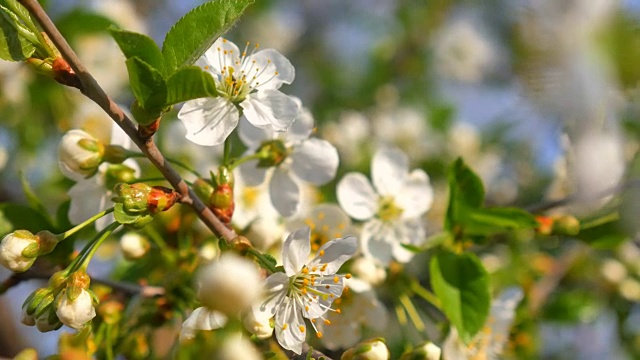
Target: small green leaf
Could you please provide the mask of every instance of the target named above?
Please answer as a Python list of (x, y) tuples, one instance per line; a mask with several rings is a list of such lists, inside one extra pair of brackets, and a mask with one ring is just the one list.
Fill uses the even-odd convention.
[(27, 230), (35, 234), (36, 232), (47, 229), (51, 229), (53, 228), (52, 224), (38, 212), (28, 207), (12, 203), (4, 203), (0, 205), (0, 238), (7, 234), (16, 230)]
[(34, 45), (19, 33), (18, 28), (27, 33), (31, 33), (31, 31), (26, 28), (13, 12), (3, 5), (9, 0), (4, 1), (0, 1), (0, 59), (11, 61), (22, 61), (28, 59), (34, 53), (36, 49)]
[(137, 221), (140, 216), (139, 214), (133, 215), (125, 211), (122, 203), (116, 203), (114, 207), (114, 217), (117, 222), (121, 224), (131, 224)]
[(47, 219), (49, 223), (53, 223), (53, 221), (46, 209), (40, 200), (40, 198), (36, 195), (28, 181), (24, 175), (24, 173), (20, 172), (20, 179), (23, 191), (30, 207), (42, 215), (43, 218)]
[(469, 342), (472, 338), (484, 325), (489, 313), (491, 301), (488, 274), (477, 257), (471, 253), (457, 254), (450, 252), (440, 252), (431, 259), (430, 267), (431, 273), (431, 283), (435, 293), (442, 305), (442, 310), (457, 330), (463, 341)]
[(130, 84), (133, 92), (140, 106), (150, 113), (156, 112), (160, 113), (160, 110), (164, 107), (167, 96), (167, 90), (165, 81), (161, 73), (146, 62), (137, 57), (128, 58), (126, 63), (129, 74)]
[(193, 9), (178, 21), (169, 31), (165, 38), (162, 49), (168, 74), (172, 73), (180, 67), (193, 64), (209, 47), (237, 21), (248, 5), (252, 4), (255, 0), (218, 0), (205, 3)]
[(537, 226), (537, 222), (531, 214), (521, 209), (515, 208), (483, 208), (479, 209), (469, 209), (464, 214), (464, 226), (465, 234), (472, 235), (489, 235), (495, 233), (503, 232), (509, 230), (533, 228)]
[(453, 165), (449, 175), (449, 205), (445, 222), (445, 227), (450, 231), (459, 220), (467, 207), (478, 208), (482, 206), (484, 201), (484, 188), (482, 182), (478, 176), (465, 164), (461, 158), (458, 158)]
[(153, 39), (143, 34), (122, 30), (112, 26), (109, 31), (116, 42), (127, 59), (137, 57), (148, 64), (155, 69), (164, 74), (164, 59), (161, 51)]
[(188, 100), (206, 97), (213, 97), (217, 96), (215, 84), (213, 77), (207, 72), (196, 66), (187, 66), (176, 71), (167, 81), (168, 94), (167, 98), (166, 105), (173, 105)]

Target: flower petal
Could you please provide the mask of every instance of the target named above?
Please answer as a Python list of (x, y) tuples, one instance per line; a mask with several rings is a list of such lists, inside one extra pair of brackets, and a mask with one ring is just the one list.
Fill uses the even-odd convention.
[(272, 129), (268, 128), (259, 128), (253, 125), (247, 120), (245, 116), (242, 116), (240, 120), (238, 134), (241, 140), (245, 145), (251, 149), (257, 149), (263, 142), (274, 138)]
[(207, 69), (217, 75), (221, 74), (224, 68), (231, 66), (232, 67), (238, 66), (235, 63), (237, 59), (241, 56), (241, 54), (237, 46), (232, 42), (220, 37), (214, 43), (205, 53), (200, 59), (197, 64), (200, 67), (203, 62), (201, 61), (204, 57), (205, 65), (209, 65), (211, 68)]
[(191, 100), (185, 103), (178, 114), (178, 118), (182, 121), (187, 131), (186, 138), (191, 141), (199, 145), (210, 146), (221, 144), (237, 126), (239, 118), (239, 114), (238, 110), (233, 104), (223, 97), (216, 98), (207, 98)]
[(321, 277), (316, 277), (315, 285), (309, 287), (312, 289), (304, 301), (303, 316), (312, 319), (322, 317), (331, 307), (334, 300), (340, 298), (344, 289), (344, 277), (338, 276), (323, 276)]
[(308, 139), (312, 133), (314, 128), (314, 119), (312, 115), (309, 110), (305, 107), (303, 107), (301, 102), (297, 97), (292, 97), (299, 107), (299, 111), (298, 115), (293, 122), (287, 132), (287, 137), (288, 141), (294, 143)]
[(345, 262), (351, 258), (355, 253), (357, 249), (357, 239), (352, 236), (347, 236), (349, 237), (334, 239), (324, 244), (318, 251), (318, 255), (309, 263), (309, 267), (313, 267), (315, 265), (326, 265), (326, 267), (322, 274), (335, 274)]
[(227, 323), (227, 318), (224, 314), (210, 310), (205, 307), (199, 307), (193, 311), (187, 319), (183, 322), (180, 334), (180, 340), (182, 341), (194, 338), (196, 330), (205, 330), (205, 331), (218, 329), (223, 327)]
[(291, 169), (297, 177), (305, 181), (317, 185), (322, 185), (332, 180), (335, 176), (339, 161), (338, 153), (335, 147), (325, 140), (315, 138), (311, 138), (294, 147), (293, 153), (291, 155), (292, 160)]
[(282, 252), (282, 256), (283, 266), (287, 275), (289, 276), (293, 276), (300, 272), (300, 271), (307, 262), (310, 252), (310, 231), (309, 227), (304, 227), (296, 231), (295, 231), (288, 236), (283, 245)]
[(257, 186), (261, 184), (265, 181), (266, 175), (269, 168), (262, 167), (258, 167), (258, 160), (251, 160), (239, 165), (238, 169), (245, 184), (245, 185), (250, 187)]
[[(264, 49), (255, 53), (245, 60), (248, 64), (256, 63), (251, 67), (257, 69), (255, 76), (254, 82), (259, 89), (279, 89), (283, 83), (291, 84), (295, 77), (295, 69), (289, 60), (281, 54), (276, 49)], [(254, 76), (250, 72), (248, 75)]]
[(403, 152), (398, 149), (392, 148), (380, 148), (374, 155), (372, 162), (372, 167), (371, 171), (373, 184), (379, 194), (384, 195), (390, 195), (395, 196), (403, 191), (403, 185), (408, 173), (408, 158)]
[(302, 344), (306, 338), (306, 329), (300, 306), (297, 302), (290, 298), (286, 297), (282, 306), (278, 311), (275, 318), (276, 327), (275, 330), (277, 340), (283, 348), (293, 351), (297, 354), (301, 354), (302, 350)]
[(389, 241), (391, 237), (392, 230), (378, 219), (373, 219), (364, 224), (361, 235), (361, 247), (364, 255), (386, 266), (392, 259), (393, 241)]
[(104, 185), (104, 177), (100, 174), (99, 174), (91, 178), (79, 181), (69, 189), (68, 194), (71, 200), (68, 213), (69, 221), (73, 224), (79, 224), (88, 219), (102, 210), (103, 196), (107, 190)]
[(275, 315), (285, 298), (287, 293), (289, 282), (289, 277), (284, 273), (280, 272), (276, 272), (266, 279), (264, 287), (266, 296), (266, 300), (260, 304), (253, 307), (253, 311), (257, 318), (269, 318)]
[(347, 214), (353, 218), (360, 220), (365, 220), (374, 216), (377, 210), (377, 201), (378, 196), (373, 189), (368, 179), (363, 175), (359, 173), (348, 173), (342, 178), (337, 187), (337, 195), (340, 206), (344, 209)]
[(422, 215), (430, 209), (433, 202), (434, 194), (433, 188), (430, 184), (428, 175), (422, 169), (417, 169), (412, 171), (403, 186), (401, 191), (397, 194), (395, 199), (398, 206), (403, 209), (402, 218), (407, 219), (418, 217)]
[(284, 217), (289, 217), (295, 214), (300, 203), (300, 190), (298, 185), (293, 180), (287, 172), (279, 168), (276, 168), (270, 181), (269, 190), (271, 201), (275, 209)]
[(250, 123), (257, 127), (271, 127), (276, 131), (286, 131), (298, 114), (298, 107), (296, 103), (292, 98), (277, 90), (271, 89), (257, 91), (257, 93), (248, 95), (245, 100), (239, 104), (243, 109), (243, 113)]

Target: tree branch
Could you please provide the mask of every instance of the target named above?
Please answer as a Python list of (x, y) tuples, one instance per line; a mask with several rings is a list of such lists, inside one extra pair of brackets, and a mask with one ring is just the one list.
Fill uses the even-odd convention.
[(151, 137), (144, 137), (140, 135), (134, 123), (123, 111), (104, 91), (84, 66), (39, 3), (35, 0), (18, 0), (34, 17), (75, 73), (80, 84), (79, 88), (82, 93), (101, 107), (125, 132), (182, 197), (181, 203), (186, 204), (193, 208), (199, 217), (210, 230), (228, 242), (237, 236), (235, 232), (223, 224), (189, 187), (174, 168), (169, 164), (155, 144)]

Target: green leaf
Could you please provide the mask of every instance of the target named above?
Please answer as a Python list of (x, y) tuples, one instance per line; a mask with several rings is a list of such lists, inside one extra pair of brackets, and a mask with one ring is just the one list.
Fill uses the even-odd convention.
[(187, 66), (176, 71), (167, 81), (168, 94), (167, 98), (166, 105), (173, 105), (188, 100), (206, 97), (213, 97), (217, 96), (215, 84), (213, 77), (207, 72), (196, 66)]
[(137, 57), (161, 73), (164, 73), (164, 59), (161, 51), (153, 39), (143, 34), (119, 29), (112, 26), (109, 31), (116, 42), (127, 59)]
[(0, 205), (0, 238), (7, 234), (16, 230), (28, 230), (35, 234), (37, 232), (43, 230), (48, 230), (53, 229), (52, 224), (38, 212), (28, 207), (12, 203), (4, 203)]
[(53, 223), (51, 218), (46, 209), (40, 200), (40, 199), (35, 193), (31, 187), (28, 181), (24, 175), (24, 173), (20, 172), (20, 179), (23, 191), (30, 207), (42, 215), (43, 218), (47, 219), (49, 223)]
[(129, 74), (130, 84), (133, 92), (140, 106), (151, 113), (156, 112), (160, 113), (160, 110), (164, 107), (167, 96), (167, 90), (165, 81), (161, 73), (146, 62), (137, 57), (128, 58), (126, 63)]
[(26, 28), (14, 13), (4, 6), (7, 1), (14, 1), (12, 0), (0, 1), (0, 59), (11, 61), (22, 61), (28, 59), (34, 53), (36, 49), (34, 45), (19, 33), (18, 28), (27, 33), (31, 33), (31, 31)]
[(457, 330), (462, 340), (468, 342), (484, 325), (489, 313), (491, 301), (488, 274), (477, 257), (472, 253), (457, 254), (450, 252), (440, 252), (431, 259), (430, 267), (431, 275), (431, 283), (436, 295), (440, 300), (442, 305), (442, 310)]
[(114, 206), (114, 217), (117, 222), (121, 224), (131, 224), (135, 222), (139, 219), (140, 215), (139, 214), (133, 215), (132, 215), (125, 211), (122, 203), (116, 203)]
[(461, 158), (458, 158), (453, 165), (449, 175), (449, 205), (445, 222), (445, 226), (448, 230), (452, 230), (455, 225), (463, 215), (466, 208), (478, 208), (482, 206), (484, 201), (484, 188), (482, 182), (478, 176), (465, 164)]
[(178, 21), (169, 31), (165, 38), (162, 49), (168, 74), (183, 66), (192, 64), (223, 34), (237, 21), (248, 5), (252, 4), (255, 0), (218, 0), (205, 3), (193, 9)]
[(508, 230), (534, 228), (538, 225), (533, 215), (519, 208), (482, 208), (480, 209), (469, 209), (465, 212), (463, 221), (465, 234), (472, 235), (489, 235), (495, 233), (503, 232)]

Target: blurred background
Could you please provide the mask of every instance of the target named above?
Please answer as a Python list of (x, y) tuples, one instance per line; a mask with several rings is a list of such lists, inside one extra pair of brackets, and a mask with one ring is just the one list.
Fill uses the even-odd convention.
[[(489, 205), (509, 205), (573, 215), (597, 225), (576, 239), (548, 239), (544, 242), (491, 242), (480, 255), (495, 285), (517, 283), (527, 289), (543, 281), (551, 286), (540, 302), (523, 308), (517, 319), (510, 351), (518, 358), (573, 359), (640, 359), (640, 251), (637, 240), (639, 195), (637, 189), (640, 166), (636, 159), (640, 135), (640, 0), (487, 0), (482, 2), (458, 0), (261, 0), (252, 5), (227, 37), (237, 43), (250, 41), (282, 52), (296, 67), (296, 80), (282, 91), (299, 97), (317, 119), (317, 134), (333, 143), (342, 155), (338, 178), (348, 170), (368, 171), (370, 157), (377, 144), (393, 143), (408, 153), (414, 167), (426, 169), (436, 190), (436, 202), (429, 215), (429, 231), (435, 233), (441, 226), (447, 198), (446, 170), (460, 155), (484, 180)], [(64, 88), (18, 63), (0, 62), (0, 201), (25, 202), (20, 181), (21, 172), (52, 212), (65, 202), (70, 184), (58, 171), (55, 149), (63, 132), (75, 127), (101, 129), (110, 121), (75, 90)], [(125, 29), (150, 34), (160, 45), (170, 25), (202, 1), (126, 0), (62, 1), (43, 1), (54, 20), (106, 92), (127, 108), (132, 100), (123, 56), (105, 30), (112, 22)], [(9, 356), (25, 346), (37, 347), (45, 355), (55, 352), (57, 334), (42, 334), (19, 323), (21, 302), (37, 285), (35, 280), (12, 289), (0, 300), (0, 355)], [(184, 129), (173, 113), (166, 117), (158, 137), (161, 148), (203, 162), (199, 166), (212, 168), (218, 152), (183, 144)], [(619, 217), (602, 225), (597, 221), (613, 212)], [(336, 195), (329, 189), (324, 196), (330, 201)], [(10, 275), (0, 269), (0, 279)], [(569, 198), (556, 206), (552, 201)], [(4, 222), (0, 211), (0, 234)], [(108, 138), (110, 131), (97, 132)]]

